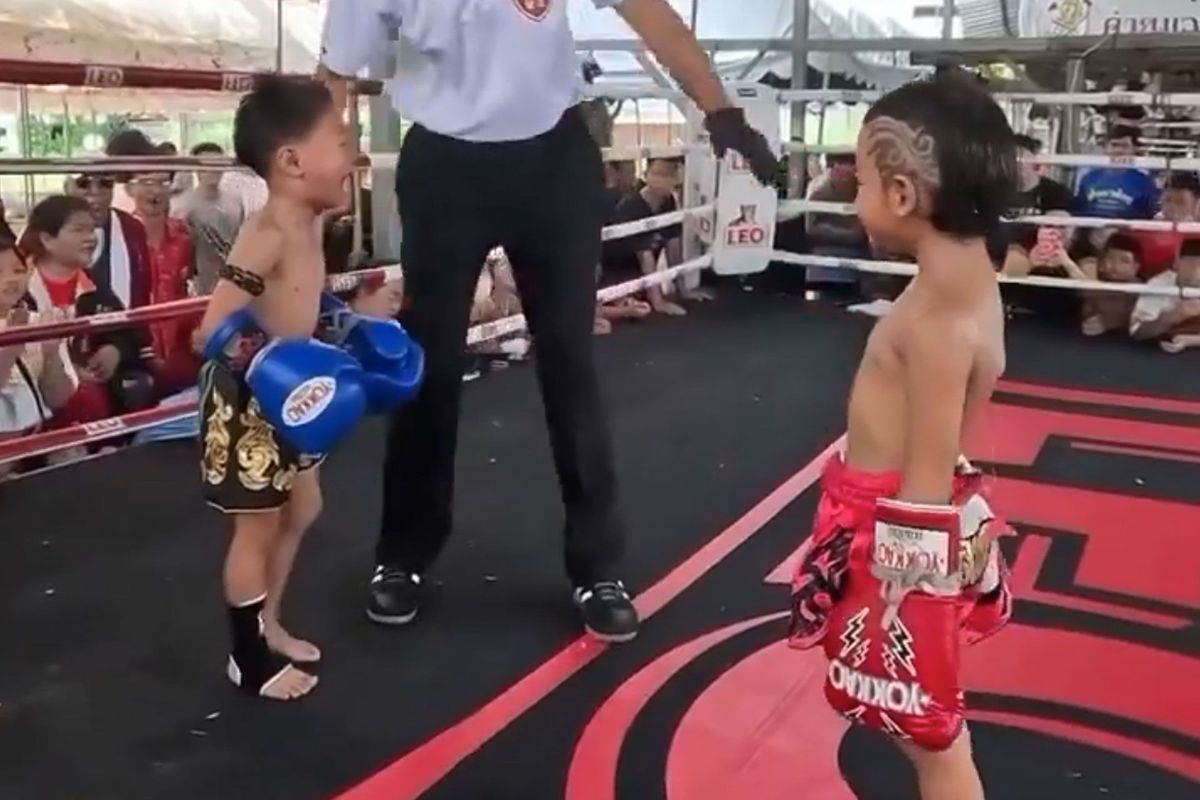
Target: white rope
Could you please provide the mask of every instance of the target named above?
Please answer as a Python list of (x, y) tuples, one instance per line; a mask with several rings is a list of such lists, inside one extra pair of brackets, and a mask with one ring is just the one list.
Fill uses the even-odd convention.
[[(1110, 156), (1103, 154), (1044, 154), (1023, 156), (1020, 160), (1025, 163), (1053, 166), (1082, 167), (1105, 167), (1122, 169), (1177, 170), (1200, 171), (1200, 158), (1179, 158), (1172, 156)], [(786, 142), (783, 147), (789, 152), (804, 154), (852, 154), (856, 151), (854, 145), (831, 145), (809, 144), (802, 142)]]
[[(998, 275), (998, 282), (1013, 285), (1025, 285), (1081, 291), (1097, 291), (1126, 294), (1175, 297), (1187, 299), (1200, 298), (1200, 288), (1186, 288), (1140, 284), (1113, 283), (1094, 280), (1082, 280), (1036, 276), (1018, 277)], [(770, 260), (797, 265), (842, 269), (864, 273), (910, 276), (918, 274), (916, 264), (891, 261), (842, 258), (773, 251)]]
[(646, 218), (627, 223), (622, 223), (605, 226), (602, 231), (602, 240), (607, 241), (629, 237), (679, 224), (689, 217), (710, 214), (715, 211), (715, 205), (709, 204), (689, 208), (678, 211)]
[[(1182, 234), (1200, 234), (1200, 222), (1184, 222), (1178, 223), (1165, 220), (1134, 220), (1076, 216), (1030, 215), (1004, 219), (1005, 223), (1016, 223), (1065, 228), (1115, 228), (1159, 232), (1174, 232)], [(808, 213), (854, 216), (857, 212), (854, 204), (803, 200), (784, 200), (779, 202), (779, 219), (789, 219)]]
[[(1134, 106), (1181, 107), (1200, 106), (1200, 93), (1100, 92), (1078, 93), (1061, 93), (997, 92), (990, 95), (998, 101), (1075, 106)], [(601, 82), (584, 88), (584, 96), (617, 99), (657, 99), (678, 100), (685, 99), (683, 92), (639, 83), (609, 83)], [(828, 89), (786, 90), (777, 93), (778, 101), (785, 104), (798, 102), (843, 103), (874, 102), (882, 96), (883, 92)]]
[[(1157, 94), (1145, 92), (1040, 93), (998, 92), (991, 95), (995, 100), (1000, 101), (1075, 106), (1133, 106), (1186, 107), (1200, 105), (1200, 94), (1192, 93)], [(873, 102), (881, 97), (883, 93), (876, 91), (832, 90), (786, 90), (779, 93), (781, 102), (841, 102), (846, 103)]]

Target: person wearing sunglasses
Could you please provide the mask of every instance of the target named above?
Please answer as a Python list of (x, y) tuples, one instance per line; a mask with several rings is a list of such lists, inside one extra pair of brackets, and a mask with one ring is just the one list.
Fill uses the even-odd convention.
[(71, 180), (70, 193), (86, 201), (95, 226), (96, 245), (89, 268), (90, 279), (96, 284), (112, 291), (127, 309), (149, 304), (149, 287), (148, 272), (149, 256), (145, 228), (132, 214), (113, 208), (115, 177), (109, 174), (89, 173), (76, 176)]

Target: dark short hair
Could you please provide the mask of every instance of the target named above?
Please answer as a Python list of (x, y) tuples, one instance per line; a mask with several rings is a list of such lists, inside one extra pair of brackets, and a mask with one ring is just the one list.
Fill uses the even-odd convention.
[(20, 250), (35, 257), (43, 254), (44, 250), (39, 237), (43, 233), (52, 236), (58, 236), (70, 217), (78, 213), (91, 215), (90, 207), (86, 201), (77, 196), (60, 194), (47, 197), (35, 205), (29, 215), (26, 227), (19, 241)]
[(1014, 138), (1016, 146), (1020, 150), (1036, 156), (1042, 151), (1043, 143), (1036, 138), (1025, 134), (1017, 134)]
[(207, 155), (224, 155), (224, 149), (219, 145), (212, 142), (202, 142), (192, 147), (190, 151), (191, 156), (196, 157)]
[(1132, 234), (1123, 232), (1116, 232), (1109, 237), (1103, 248), (1104, 253), (1114, 250), (1131, 253), (1136, 260), (1140, 261), (1142, 257), (1142, 245)]
[(984, 237), (996, 228), (1015, 194), (1018, 182), (1017, 158), (1013, 132), (1004, 113), (975, 77), (958, 70), (950, 70), (905, 85), (884, 95), (867, 113), (864, 123), (883, 117), (895, 119), (931, 137), (939, 176), (930, 210), (930, 221), (939, 232), (958, 237)]
[(312, 78), (288, 76), (269, 75), (259, 78), (253, 90), (241, 98), (235, 117), (234, 128), (234, 148), (237, 159), (261, 177), (266, 178), (275, 155), (283, 147), (307, 137), (317, 125), (320, 119), (333, 105), (332, 95), (324, 84)]
[(1179, 172), (1171, 174), (1166, 183), (1165, 189), (1172, 190), (1186, 191), (1195, 195), (1200, 196), (1200, 179), (1195, 172)]
[(679, 169), (683, 164), (683, 159), (672, 157), (653, 157), (647, 159), (646, 165), (647, 171), (656, 164), (663, 163), (675, 169)]
[(1200, 257), (1200, 239), (1194, 238), (1189, 238), (1182, 242), (1178, 256), (1181, 257), (1195, 258)]
[(1108, 130), (1106, 141), (1109, 142), (1122, 139), (1130, 139), (1134, 145), (1140, 144), (1141, 138), (1141, 133), (1140, 128), (1128, 125), (1117, 125)]
[(160, 155), (161, 151), (157, 148), (146, 134), (136, 129), (125, 129), (114, 134), (106, 143), (105, 154), (111, 157), (134, 157)]

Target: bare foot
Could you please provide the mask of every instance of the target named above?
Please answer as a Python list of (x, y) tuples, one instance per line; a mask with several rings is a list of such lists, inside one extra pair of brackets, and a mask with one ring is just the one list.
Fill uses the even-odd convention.
[(716, 295), (710, 291), (702, 288), (691, 289), (680, 294), (683, 300), (693, 302), (706, 302), (716, 300)]
[(305, 696), (315, 688), (318, 682), (317, 676), (306, 673), (294, 666), (288, 666), (273, 679), (265, 684), (259, 692), (262, 697), (275, 700), (293, 700)]
[(669, 301), (665, 301), (654, 308), (656, 313), (668, 316), (683, 316), (687, 313), (685, 309), (677, 304)]
[(264, 626), (264, 635), (268, 645), (271, 650), (286, 657), (297, 664), (310, 664), (321, 660), (321, 650), (310, 642), (294, 637), (277, 623), (273, 624), (267, 623)]
[(594, 321), (593, 330), (593, 335), (606, 335), (612, 332), (612, 326), (610, 322), (602, 317), (597, 316)]

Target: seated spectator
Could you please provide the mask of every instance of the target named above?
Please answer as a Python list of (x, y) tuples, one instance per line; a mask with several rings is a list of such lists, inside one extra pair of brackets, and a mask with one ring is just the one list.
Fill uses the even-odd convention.
[[(65, 340), (47, 340), (40, 342), (0, 347), (0, 442), (35, 432), (48, 420), (53, 412), (66, 404), (78, 386), (78, 378), (72, 370)], [(0, 329), (21, 326), (37, 321), (37, 316), (30, 311), (27, 293), (30, 272), (24, 258), (17, 249), (15, 238), (0, 217)], [(0, 481), (12, 474), (17, 464), (0, 464)]]
[[(1110, 167), (1087, 170), (1080, 179), (1075, 199), (1075, 213), (1080, 216), (1147, 220), (1153, 218), (1159, 207), (1159, 191), (1153, 176), (1142, 170)], [(1105, 147), (1106, 154), (1115, 158), (1127, 158), (1135, 156), (1140, 137), (1140, 130), (1129, 125), (1110, 128)]]
[(363, 316), (390, 319), (396, 319), (401, 311), (403, 300), (403, 280), (384, 281), (383, 275), (370, 275), (364, 280), (345, 298), (354, 312)]
[[(669, 228), (605, 242), (602, 253), (602, 282), (609, 285), (622, 283), (657, 271), (660, 256), (664, 253), (669, 241), (682, 236), (682, 226), (676, 225)], [(628, 223), (676, 211), (678, 207), (675, 192), (679, 185), (679, 162), (673, 159), (652, 159), (648, 162), (644, 187), (625, 196), (618, 205), (612, 221), (615, 224)], [(645, 295), (654, 313), (677, 316), (687, 314), (683, 307), (666, 299), (662, 286), (653, 286), (646, 290)]]
[[(503, 248), (496, 248), (487, 257), (478, 280), (470, 314), (471, 325), (483, 324), (523, 313), (513, 269)], [(496, 338), (492, 338), (468, 348), (471, 355), (464, 377), (465, 381), (478, 377), (485, 362), (493, 366), (526, 358), (531, 345), (529, 337), (522, 331)]]
[[(1101, 291), (1084, 291), (1082, 331), (1086, 336), (1097, 336), (1113, 330), (1128, 331), (1137, 295)], [(1108, 238), (1096, 263), (1095, 278), (1103, 282), (1122, 283), (1139, 283), (1140, 249), (1136, 240), (1124, 233), (1115, 233)]]
[(605, 219), (607, 223), (612, 223), (617, 208), (623, 198), (634, 191), (636, 182), (635, 166), (633, 161), (606, 161), (604, 165), (605, 183)]
[[(1167, 352), (1177, 353), (1187, 348), (1200, 345), (1200, 299), (1153, 295), (1144, 295), (1137, 300), (1131, 319), (1129, 329), (1133, 338), (1140, 340), (1158, 340)], [(1200, 288), (1200, 240), (1190, 239), (1183, 242), (1173, 270), (1165, 271), (1149, 281), (1149, 285), (1185, 288)]]
[[(1200, 199), (1200, 181), (1194, 172), (1171, 173), (1162, 193), (1160, 219), (1176, 223), (1197, 222), (1198, 197)], [(1148, 280), (1165, 271), (1172, 269), (1185, 235), (1176, 231), (1133, 231), (1132, 235), (1137, 239), (1142, 248), (1142, 280)]]
[[(223, 171), (202, 171), (195, 174), (195, 187), (181, 196), (173, 215), (185, 221), (189, 229), (195, 250), (195, 294), (209, 295), (215, 287), (218, 273), (246, 216), (239, 198), (222, 185)], [(191, 155), (195, 157), (219, 157), (225, 155), (223, 150), (217, 143), (200, 143), (191, 149)]]
[[(42, 313), (54, 310), (67, 317), (80, 317), (121, 310), (125, 307), (113, 292), (94, 284), (86, 268), (96, 243), (91, 212), (86, 202), (74, 196), (57, 195), (42, 200), (32, 211), (18, 246), (30, 260), (29, 296)], [(71, 366), (80, 378), (78, 388), (52, 421), (58, 426), (99, 420), (121, 413), (148, 407), (152, 402), (154, 384), (144, 360), (149, 350), (149, 340), (142, 329), (129, 328), (90, 336), (81, 336), (69, 344)]]
[[(816, 255), (845, 258), (869, 258), (870, 244), (861, 223), (856, 215), (811, 213), (807, 217), (808, 236), (812, 253)], [(808, 199), (812, 201), (853, 204), (857, 194), (857, 182), (854, 155), (830, 155), (826, 157), (827, 169), (813, 184)], [(829, 284), (857, 287), (859, 281), (858, 274), (850, 270), (821, 267), (806, 267), (807, 279), (810, 284)]]
[[(195, 253), (191, 236), (186, 223), (169, 216), (171, 173), (143, 173), (134, 176), (127, 186), (135, 202), (135, 214), (146, 230), (149, 260), (150, 298), (152, 305), (184, 299), (189, 296), (189, 283), (194, 273)], [(192, 337), (199, 324), (199, 319), (175, 319), (149, 325), (154, 356), (152, 364), (161, 396), (169, 396), (196, 384), (200, 361), (192, 346)]]
[(149, 304), (149, 259), (145, 229), (132, 214), (113, 207), (114, 191), (114, 176), (94, 173), (80, 175), (73, 179), (71, 193), (86, 202), (93, 219), (96, 246), (89, 263), (90, 278), (98, 286), (113, 293), (127, 309)]
[[(1027, 159), (1039, 154), (1043, 143), (1032, 137), (1019, 134), (1016, 138), (1020, 154), (1018, 190), (1012, 201), (1011, 214), (1018, 217), (1054, 214), (1071, 211), (1073, 200), (1070, 190), (1062, 184), (1046, 176), (1044, 167)], [(1028, 274), (1030, 253), (1038, 242), (1040, 232), (1044, 229), (1032, 224), (1016, 222), (1003, 224), (995, 236), (989, 239), (989, 251), (1003, 266), (1005, 274)]]

